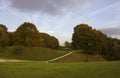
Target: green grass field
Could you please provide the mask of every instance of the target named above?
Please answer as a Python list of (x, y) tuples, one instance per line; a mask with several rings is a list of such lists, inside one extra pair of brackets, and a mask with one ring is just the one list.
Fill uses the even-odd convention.
[(112, 62), (89, 62), (73, 63), (48, 63), (48, 64), (37, 62), (27, 62), (11, 63), (0, 63), (0, 78), (120, 78), (120, 61), (116, 61)]
[(52, 59), (65, 54), (68, 52), (62, 51), (58, 51), (46, 48), (38, 47), (8, 47), (5, 51), (5, 52), (0, 51), (0, 58), (11, 59), (25, 60), (40, 61), (44, 61)]

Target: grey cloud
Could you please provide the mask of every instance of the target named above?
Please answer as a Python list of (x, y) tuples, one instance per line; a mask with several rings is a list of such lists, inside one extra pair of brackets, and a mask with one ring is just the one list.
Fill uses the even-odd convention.
[[(73, 6), (79, 2), (81, 2), (82, 4), (83, 0), (53, 0), (56, 5), (56, 6), (61, 7), (68, 7)], [(85, 1), (86, 0), (84, 0), (84, 1)]]
[[(17, 8), (18, 10), (25, 11), (39, 11), (43, 13), (52, 14), (58, 14), (63, 12), (63, 9), (68, 9), (66, 8), (73, 9), (73, 7), (77, 5), (81, 6), (88, 2), (90, 2), (87, 0), (11, 0), (12, 4), (11, 6), (14, 8)], [(91, 1), (95, 1), (96, 0), (91, 0)]]
[(114, 35), (118, 36), (119, 35), (120, 37), (120, 27), (115, 27), (117, 28), (109, 28), (101, 29), (101, 31), (110, 36), (116, 36)]
[(86, 4), (87, 3), (93, 3), (99, 0), (51, 0), (57, 5), (55, 6), (64, 7), (68, 7), (72, 6), (73, 7), (77, 5), (82, 6)]
[(55, 14), (60, 12), (59, 9), (58, 9), (55, 7), (54, 6), (50, 1), (51, 0), (12, 0), (12, 5), (11, 6), (18, 9), (22, 11), (39, 11), (45, 13)]

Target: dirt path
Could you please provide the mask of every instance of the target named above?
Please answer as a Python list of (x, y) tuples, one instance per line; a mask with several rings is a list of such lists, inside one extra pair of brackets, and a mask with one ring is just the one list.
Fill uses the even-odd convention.
[(0, 57), (0, 62), (22, 62), (24, 60), (19, 60), (7, 59), (1, 59)]
[(74, 52), (70, 52), (66, 54), (53, 59), (47, 61), (47, 62), (51, 62), (59, 59), (67, 56), (73, 53)]
[[(0, 58), (0, 62), (30, 62), (32, 61), (22, 60), (18, 60), (8, 59), (4, 59)], [(67, 56), (73, 53), (74, 52), (70, 52), (66, 54), (53, 59), (46, 61), (39, 61), (42, 62), (48, 63), (59, 59)]]

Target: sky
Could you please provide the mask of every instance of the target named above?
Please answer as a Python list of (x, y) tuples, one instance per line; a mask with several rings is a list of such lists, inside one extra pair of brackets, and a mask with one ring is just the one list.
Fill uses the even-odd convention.
[(44, 32), (54, 36), (59, 39), (60, 44), (63, 45), (64, 42), (67, 41), (71, 42), (71, 40), (73, 32), (73, 28), (77, 25), (84, 23), (89, 25), (96, 29), (100, 30), (109, 36), (113, 37), (120, 38), (120, 0), (0, 0), (0, 24), (3, 24), (7, 26), (9, 32), (10, 31), (15, 31), (19, 26), (25, 22), (30, 22), (35, 24), (37, 28), (40, 32)]

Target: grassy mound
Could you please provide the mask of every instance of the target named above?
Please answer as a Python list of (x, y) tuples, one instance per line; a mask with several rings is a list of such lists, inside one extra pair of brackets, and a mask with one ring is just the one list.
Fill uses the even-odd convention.
[(120, 78), (120, 71), (119, 73), (120, 67), (119, 68), (120, 64), (120, 61), (115, 61), (117, 62), (92, 62), (76, 63), (51, 63), (47, 64), (38, 62), (27, 62), (21, 63), (23, 62), (17, 63), (0, 63), (0, 78)]
[(58, 62), (62, 63), (67, 62), (88, 62), (101, 61), (105, 61), (105, 60), (102, 56), (97, 54), (98, 55), (85, 54), (87, 53), (79, 52), (75, 52), (67, 56), (60, 59), (54, 61), (54, 62)]
[(58, 52), (58, 51), (46, 48), (36, 47), (27, 47), (17, 46), (13, 46), (15, 47), (10, 47), (5, 50), (5, 52), (0, 52), (0, 58), (14, 59), (25, 60), (29, 60), (40, 61), (44, 61), (52, 59), (65, 54), (67, 53), (63, 51), (62, 52)]

